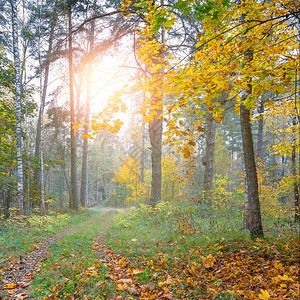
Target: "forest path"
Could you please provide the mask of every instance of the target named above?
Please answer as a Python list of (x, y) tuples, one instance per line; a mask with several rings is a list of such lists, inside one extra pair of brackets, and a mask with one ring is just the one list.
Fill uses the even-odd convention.
[(101, 230), (105, 230), (109, 225), (113, 216), (112, 212), (117, 211), (115, 208), (94, 208), (92, 210), (100, 213), (93, 216), (89, 219), (79, 224), (65, 228), (62, 232), (42, 242), (35, 245), (31, 251), (17, 259), (11, 257), (7, 259), (6, 265), (2, 270), (2, 282), (0, 282), (0, 290), (4, 290), (6, 295), (2, 296), (0, 295), (0, 300), (10, 300), (15, 299), (19, 300), (28, 299), (35, 299), (30, 297), (28, 291), (35, 274), (39, 269), (40, 264), (47, 259), (48, 255), (51, 251), (49, 247), (61, 240), (64, 236), (80, 227), (82, 227), (96, 219), (100, 218), (107, 219), (103, 225)]

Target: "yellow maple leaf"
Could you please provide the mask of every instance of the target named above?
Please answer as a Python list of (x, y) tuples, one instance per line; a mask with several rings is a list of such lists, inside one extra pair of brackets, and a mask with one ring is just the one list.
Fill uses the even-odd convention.
[(261, 289), (260, 292), (259, 296), (258, 294), (259, 299), (265, 300), (270, 298), (270, 295), (268, 291), (264, 290)]

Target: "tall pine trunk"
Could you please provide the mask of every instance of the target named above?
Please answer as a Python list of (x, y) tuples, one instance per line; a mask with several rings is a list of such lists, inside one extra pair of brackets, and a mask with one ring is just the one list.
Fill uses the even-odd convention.
[(76, 170), (76, 148), (75, 133), (73, 127), (75, 120), (74, 97), (74, 86), (73, 63), (73, 59), (72, 36), (72, 17), (71, 6), (70, 4), (68, 14), (68, 25), (69, 35), (68, 40), (69, 48), (68, 52), (69, 66), (69, 78), (70, 100), (70, 134), (71, 138), (70, 142), (71, 154), (71, 188), (72, 208), (78, 211), (78, 204), (79, 206), (78, 199), (77, 187)]
[(204, 177), (203, 184), (203, 200), (204, 200), (210, 203), (211, 199), (211, 194), (213, 186), (214, 164), (215, 141), (216, 127), (216, 122), (213, 120), (211, 112), (207, 115), (206, 130), (206, 145), (205, 158), (203, 162), (205, 167)]
[(141, 170), (140, 174), (141, 178), (141, 183), (144, 183), (145, 180), (144, 179), (145, 162), (145, 124), (142, 120), (142, 133), (141, 150), (141, 157), (140, 161), (141, 165)]
[[(94, 55), (93, 56), (94, 46), (94, 39), (95, 21), (91, 21), (91, 28), (89, 40), (90, 43), (89, 50), (87, 77), (87, 94), (85, 110), (85, 117), (84, 134), (88, 134), (89, 128), (90, 103), (91, 93), (91, 83), (92, 67)], [(81, 181), (80, 198), (80, 202), (83, 207), (87, 206), (86, 205), (87, 178), (87, 171), (88, 165), (87, 167), (88, 155), (88, 139), (84, 137), (83, 142), (83, 149), (82, 164)], [(96, 1), (94, 1), (94, 14), (95, 10)]]
[[(157, 202), (161, 200), (162, 174), (162, 162), (161, 164), (162, 156), (162, 139), (163, 121), (162, 116), (163, 112), (162, 108), (156, 108), (154, 111), (153, 120), (149, 124), (149, 134), (151, 146), (152, 177), (151, 182), (151, 191), (149, 203), (152, 207), (155, 207)], [(152, 97), (155, 97), (155, 101), (154, 105), (158, 106), (162, 106), (163, 96), (161, 91), (156, 91)], [(161, 36), (161, 43), (163, 46), (164, 40), (164, 29), (162, 29)], [(162, 71), (153, 76), (162, 76)], [(164, 0), (160, 0), (161, 6), (164, 6)], [(163, 49), (161, 49), (161, 56), (163, 56)], [(157, 63), (155, 59), (152, 63)]]
[[(41, 143), (42, 127), (41, 123), (43, 119), (43, 117), (47, 92), (49, 76), (50, 66), (51, 61), (50, 59), (53, 46), (54, 30), (56, 23), (56, 17), (53, 17), (51, 24), (50, 32), (49, 41), (46, 60), (45, 65), (44, 80), (42, 94), (40, 102), (40, 106), (37, 127), (37, 129), (35, 145), (35, 159), (38, 160), (41, 154), (40, 152), (41, 150)], [(37, 169), (34, 173), (34, 179), (36, 183), (40, 186), (41, 182), (40, 177), (40, 173)]]
[(155, 207), (157, 202), (161, 200), (162, 173), (161, 159), (162, 155), (162, 134), (163, 122), (161, 116), (162, 114), (162, 110), (155, 109), (155, 115), (152, 122), (149, 123), (149, 132), (151, 147), (152, 174), (151, 187), (151, 192), (149, 204), (153, 207)]
[[(297, 176), (296, 163), (296, 144), (297, 142), (299, 146), (300, 141), (299, 139), (298, 141), (295, 133), (295, 129), (297, 122), (296, 116), (297, 114), (298, 121), (298, 126), (300, 126), (300, 118), (299, 113), (297, 113), (297, 98), (298, 96), (298, 101), (299, 103), (300, 95), (300, 72), (298, 73), (296, 69), (295, 84), (295, 114), (293, 117), (293, 137), (294, 141), (292, 151), (292, 171), (294, 178), (294, 194), (295, 216), (295, 221), (298, 222), (300, 221), (300, 206), (299, 208), (300, 202), (300, 153), (298, 153), (299, 157), (298, 158), (298, 165), (299, 163), (298, 170), (298, 174), (299, 178), (296, 180)], [(300, 13), (298, 13), (298, 46), (298, 53), (300, 56)]]
[(15, 106), (16, 108), (16, 127), (17, 149), (17, 199), (19, 215), (24, 213), (23, 204), (23, 193), (24, 188), (23, 181), (23, 170), (22, 147), (22, 132), (21, 125), (22, 121), (21, 102), (21, 93), (22, 87), (20, 67), (20, 61), (18, 43), (18, 33), (17, 4), (16, 0), (10, 0), (11, 7), (12, 11), (12, 23), (13, 45), (14, 66), (15, 74), (16, 100)]
[(295, 132), (295, 128), (297, 124), (296, 117), (294, 114), (293, 119), (293, 131), (292, 150), (292, 173), (294, 180), (293, 188), (294, 198), (295, 219), (296, 223), (298, 221), (300, 221), (300, 206), (299, 208), (300, 200), (300, 188), (299, 179), (295, 179), (297, 178), (296, 161), (296, 142), (297, 140)]

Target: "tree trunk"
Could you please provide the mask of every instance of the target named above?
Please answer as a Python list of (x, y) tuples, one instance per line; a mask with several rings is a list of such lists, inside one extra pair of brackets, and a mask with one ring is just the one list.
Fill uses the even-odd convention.
[[(37, 129), (35, 147), (35, 158), (37, 161), (40, 156), (41, 142), (41, 137), (42, 131), (41, 124), (44, 112), (46, 98), (47, 92), (49, 75), (50, 67), (50, 59), (53, 45), (54, 31), (55, 26), (56, 22), (56, 17), (54, 17), (51, 23), (50, 35), (49, 39), (49, 43), (47, 52), (47, 56), (45, 66), (45, 72), (44, 79), (43, 88), (40, 107), (39, 112), (39, 116), (38, 118)], [(35, 170), (34, 175), (34, 180), (39, 187), (40, 187), (40, 172), (37, 170)]]
[[(162, 109), (155, 109), (153, 119), (149, 124), (149, 134), (151, 146), (152, 175), (151, 184), (151, 191), (149, 203), (154, 208), (161, 199), (162, 175), (162, 166), (161, 162), (162, 156), (162, 137), (163, 121), (162, 117), (163, 111)], [(160, 91), (156, 91), (153, 96), (156, 100), (154, 105), (161, 105), (162, 100), (163, 96)], [(161, 36), (161, 44), (165, 43), (164, 42), (164, 29), (162, 29)], [(161, 6), (164, 6), (164, 0), (160, 0)], [(152, 63), (156, 63), (154, 59)], [(160, 54), (163, 56), (163, 53)]]
[(203, 200), (208, 202), (209, 204), (211, 201), (211, 194), (213, 186), (214, 164), (215, 141), (216, 127), (216, 122), (213, 120), (211, 112), (207, 115), (206, 132), (206, 148), (204, 164), (205, 166), (205, 170), (203, 184)]
[[(91, 21), (91, 28), (89, 40), (90, 42), (88, 63), (87, 78), (87, 93), (85, 117), (84, 134), (88, 134), (89, 128), (90, 103), (91, 93), (91, 83), (92, 67), (94, 55), (93, 56), (94, 46), (94, 37), (95, 21)], [(81, 181), (80, 198), (80, 202), (83, 207), (87, 206), (86, 205), (87, 178), (87, 169), (88, 147), (88, 139), (84, 137), (83, 142), (83, 149), (82, 164)], [(95, 9), (96, 1), (94, 1), (94, 12), (95, 14)]]
[(161, 200), (161, 196), (162, 174), (161, 162), (162, 150), (162, 132), (163, 122), (161, 117), (162, 113), (162, 110), (155, 110), (155, 116), (152, 121), (149, 125), (149, 133), (151, 145), (151, 149), (152, 171), (151, 192), (149, 204), (153, 207), (155, 207), (157, 202)]
[(249, 230), (250, 228), (250, 212), (249, 201), (248, 190), (248, 186), (246, 178), (245, 179), (245, 196), (244, 213), (244, 222), (243, 227), (245, 230)]
[(287, 156), (285, 155), (284, 154), (281, 158), (281, 167), (278, 180), (280, 180), (278, 181), (282, 180), (285, 175), (285, 167), (287, 159)]
[[(297, 138), (295, 132), (295, 127), (297, 123), (296, 114), (298, 118), (298, 126), (300, 126), (300, 118), (299, 113), (297, 107), (297, 96), (298, 98), (298, 102), (299, 104), (300, 94), (300, 88), (299, 84), (300, 86), (300, 72), (298, 73), (296, 69), (295, 84), (295, 114), (293, 117), (293, 137), (294, 141), (292, 151), (292, 171), (294, 178), (294, 194), (295, 216), (295, 222), (300, 222), (300, 206), (299, 208), (300, 202), (300, 151), (298, 154), (298, 162), (299, 164), (298, 169), (299, 173), (298, 174), (299, 178), (296, 180), (297, 175), (296, 164), (296, 146), (298, 142), (299, 145), (300, 139), (300, 134), (297, 136), (299, 136), (299, 140), (297, 141)], [(300, 54), (300, 13), (298, 13), (298, 46), (298, 54)]]
[(145, 162), (145, 124), (143, 121), (142, 126), (142, 143), (141, 148), (142, 146), (141, 153), (141, 161), (140, 159), (141, 167), (141, 183), (144, 183), (144, 178)]
[[(44, 165), (44, 153), (43, 149), (44, 145), (43, 126), (43, 118), (41, 118), (40, 129), (41, 129), (40, 146), (40, 152), (41, 170), (41, 214), (44, 215), (45, 215), (46, 208), (45, 207), (45, 192), (44, 194), (45, 186)], [(44, 104), (41, 97), (41, 106), (40, 108), (43, 112), (44, 108)]]
[[(242, 137), (243, 148), (245, 168), (246, 172), (246, 177), (248, 196), (249, 214), (249, 218), (248, 222), (250, 229), (250, 234), (252, 239), (255, 239), (257, 237), (263, 237), (263, 231), (261, 219), (260, 204), (259, 200), (258, 185), (257, 174), (255, 162), (253, 143), (250, 118), (250, 110), (245, 107), (244, 102), (251, 93), (252, 91), (252, 85), (248, 82), (248, 89), (243, 90), (243, 94), (241, 98), (240, 113), (240, 121)], [(252, 60), (253, 54), (252, 50), (248, 50), (245, 54), (246, 59), (248, 62)]]
[(4, 192), (4, 220), (8, 220), (10, 216), (10, 210), (11, 194), (11, 188), (9, 185), (6, 192)]
[(258, 113), (260, 114), (260, 118), (258, 122), (258, 127), (257, 144), (257, 158), (260, 160), (262, 160), (263, 156), (263, 130), (264, 122), (263, 118), (264, 108), (264, 100), (262, 97), (258, 108)]
[(70, 100), (70, 134), (71, 138), (70, 142), (71, 154), (71, 190), (72, 204), (72, 208), (78, 211), (78, 204), (79, 206), (78, 199), (77, 187), (76, 170), (76, 146), (75, 135), (73, 127), (73, 123), (75, 122), (74, 97), (74, 86), (73, 63), (73, 59), (72, 36), (72, 18), (71, 5), (68, 12), (68, 23), (69, 35), (68, 39), (69, 47), (68, 55), (69, 61), (69, 78)]
[(18, 208), (19, 214), (23, 214), (24, 211), (23, 206), (23, 192), (24, 188), (23, 183), (23, 170), (22, 147), (22, 132), (21, 125), (22, 121), (21, 102), (21, 92), (22, 88), (20, 66), (20, 62), (18, 44), (18, 32), (17, 5), (16, 0), (10, 0), (11, 7), (12, 11), (12, 23), (13, 45), (14, 66), (15, 72), (16, 99), (16, 127), (17, 149), (17, 198)]
[(296, 140), (297, 142), (295, 131), (295, 126), (297, 125), (296, 116), (293, 116), (293, 131), (292, 150), (292, 171), (294, 183), (293, 186), (294, 199), (295, 215), (295, 222), (296, 222), (300, 221), (300, 206), (299, 208), (300, 200), (300, 193), (299, 189), (300, 189), (299, 179), (297, 179), (296, 160)]

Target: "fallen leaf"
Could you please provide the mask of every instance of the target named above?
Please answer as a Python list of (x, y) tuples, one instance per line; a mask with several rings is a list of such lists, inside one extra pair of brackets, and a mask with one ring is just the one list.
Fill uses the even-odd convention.
[(135, 275), (145, 272), (143, 270), (139, 269), (135, 269), (132, 271), (134, 275)]
[(13, 289), (16, 285), (16, 283), (9, 283), (11, 284), (4, 285), (3, 288), (4, 289)]
[(259, 296), (258, 294), (259, 299), (265, 300), (270, 298), (270, 295), (268, 291), (264, 290), (261, 289), (260, 292)]

